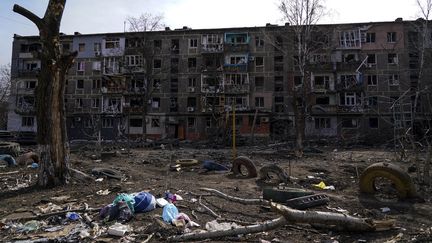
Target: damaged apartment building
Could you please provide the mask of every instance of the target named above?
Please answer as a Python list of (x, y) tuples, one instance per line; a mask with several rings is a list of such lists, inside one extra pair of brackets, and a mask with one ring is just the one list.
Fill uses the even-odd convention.
[[(416, 49), (421, 34), (413, 27), (413, 21), (396, 20), (392, 22), (322, 25), (316, 25), (321, 40), (326, 40), (326, 45), (316, 50), (308, 57), (307, 78), (302, 84), (297, 67), (291, 26), (267, 25), (263, 27), (256, 27), (194, 30), (186, 27), (180, 29), (146, 32), (62, 35), (62, 52), (78, 51), (74, 66), (68, 71), (65, 98), (69, 139), (96, 139), (113, 140), (127, 138), (174, 138), (191, 140), (212, 139), (223, 139), (230, 136), (234, 123), (237, 136), (268, 140), (285, 140), (293, 138), (295, 131), (293, 107), (293, 92), (300, 84), (308, 87), (306, 107), (306, 136), (311, 138), (366, 139), (379, 140), (393, 137), (396, 129), (412, 121), (413, 88), (418, 87), (419, 55)], [(36, 37), (25, 37), (14, 35), (12, 65), (13, 88), (10, 103), (8, 131), (36, 131), (35, 106), (35, 91), (40, 63), (36, 54), (41, 48)], [(429, 106), (416, 99), (423, 119), (430, 119)]]

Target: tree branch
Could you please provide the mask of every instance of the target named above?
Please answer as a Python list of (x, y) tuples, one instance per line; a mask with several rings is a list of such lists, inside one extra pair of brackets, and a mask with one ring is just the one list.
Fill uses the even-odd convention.
[(44, 23), (43, 19), (42, 19), (33, 13), (26, 9), (16, 4), (13, 7), (13, 11), (25, 17), (31, 21), (36, 25), (39, 30), (43, 29)]

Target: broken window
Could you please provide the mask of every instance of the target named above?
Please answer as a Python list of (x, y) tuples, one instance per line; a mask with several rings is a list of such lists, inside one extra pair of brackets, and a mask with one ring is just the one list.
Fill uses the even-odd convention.
[(154, 40), (153, 43), (154, 48), (157, 49), (161, 49), (162, 47), (162, 40)]
[(34, 125), (34, 117), (24, 116), (23, 115), (22, 120), (21, 126), (24, 127), (33, 127)]
[(357, 54), (351, 53), (346, 53), (348, 54), (344, 54), (342, 57), (342, 62), (346, 63), (350, 63), (353, 62), (358, 61), (358, 57)]
[(262, 37), (258, 36), (256, 36), (255, 39), (255, 46), (258, 47), (264, 47), (264, 39)]
[(198, 40), (196, 39), (189, 39), (189, 48), (197, 48), (198, 46)]
[(396, 74), (390, 74), (388, 77), (390, 87), (391, 86), (395, 86), (399, 85), (399, 76)]
[(226, 84), (235, 85), (243, 85), (248, 83), (248, 74), (246, 73), (227, 73), (229, 74), (225, 74), (225, 82)]
[(274, 98), (274, 102), (275, 112), (281, 113), (284, 112), (284, 97), (282, 96), (277, 96)]
[(94, 45), (94, 52), (98, 54), (99, 54), (99, 53), (101, 50), (101, 43), (97, 42), (95, 42)]
[(99, 108), (100, 106), (100, 99), (98, 98), (93, 98), (92, 101), (92, 108)]
[(170, 91), (176, 93), (178, 92), (178, 79), (176, 78), (172, 78), (170, 84)]
[(174, 54), (179, 54), (180, 48), (179, 43), (179, 39), (172, 39), (171, 42), (171, 52)]
[(159, 128), (160, 126), (160, 119), (158, 118), (152, 118), (151, 121), (151, 127), (155, 128)]
[(105, 128), (112, 128), (114, 123), (113, 118), (103, 118), (102, 121), (102, 127)]
[(196, 68), (197, 64), (197, 59), (195, 58), (188, 58), (188, 68)]
[(367, 85), (370, 86), (377, 86), (377, 75), (367, 75)]
[(105, 57), (104, 60), (104, 72), (105, 74), (118, 73), (119, 71), (119, 59), (116, 57)]
[(28, 89), (35, 89), (37, 82), (35, 81), (26, 81), (25, 84), (25, 88)]
[(368, 55), (367, 64), (373, 65), (376, 64), (376, 55), (374, 54), (368, 54), (367, 57)]
[(255, 107), (259, 108), (263, 108), (264, 106), (264, 97), (255, 97)]
[(358, 126), (358, 119), (354, 119), (344, 118), (342, 120), (342, 128), (357, 128)]
[(171, 73), (178, 73), (179, 71), (179, 58), (171, 58), (171, 64), (170, 69)]
[(187, 107), (194, 107), (194, 109), (197, 105), (196, 97), (188, 97), (187, 100)]
[(92, 70), (95, 71), (101, 71), (101, 61), (93, 61), (92, 64)]
[(314, 88), (317, 89), (329, 89), (330, 77), (328, 76), (315, 76), (314, 79)]
[(125, 59), (126, 66), (131, 66), (129, 67), (138, 66), (142, 66), (143, 60), (142, 56), (140, 55), (127, 55), (126, 54)]
[(366, 43), (375, 43), (376, 35), (377, 34), (373, 32), (369, 32), (367, 33), (366, 34)]
[(194, 117), (188, 117), (187, 120), (187, 124), (188, 128), (192, 128), (195, 127), (196, 123), (196, 118)]
[(233, 65), (247, 64), (248, 57), (246, 56), (248, 55), (231, 55), (226, 57), (226, 63)]
[(160, 69), (162, 65), (162, 60), (160, 59), (154, 59), (153, 62), (153, 69)]
[(160, 107), (160, 98), (158, 97), (154, 97), (153, 96), (152, 101), (151, 105), (152, 103), (152, 108), (157, 109)]
[(84, 87), (84, 80), (77, 80), (76, 85), (76, 89), (83, 89)]
[(264, 57), (255, 57), (255, 66), (258, 67), (263, 67), (264, 65)]
[(398, 58), (397, 54), (393, 53), (389, 53), (388, 56), (388, 64), (398, 64)]
[(78, 108), (82, 108), (83, 106), (83, 99), (79, 98), (78, 97), (75, 101), (75, 107)]
[(331, 128), (330, 118), (315, 118), (315, 129), (322, 129)]
[(170, 97), (170, 112), (178, 112), (178, 101), (177, 97)]
[(396, 32), (387, 32), (387, 42), (390, 43), (395, 43), (397, 41), (397, 37)]
[(77, 64), (77, 71), (80, 72), (84, 72), (85, 70), (85, 61), (78, 61)]
[(372, 107), (374, 107), (378, 105), (378, 97), (376, 96), (372, 96), (368, 97), (368, 105)]
[(118, 38), (107, 38), (105, 42), (105, 49), (115, 49), (120, 47), (120, 39)]
[(302, 76), (294, 76), (294, 86), (296, 87), (300, 87), (303, 83), (303, 81)]
[(258, 76), (256, 77), (255, 78), (255, 91), (263, 91), (264, 87), (264, 77), (262, 76)]
[(346, 48), (361, 47), (361, 34), (360, 29), (356, 29), (358, 30), (347, 31), (343, 31), (339, 33), (340, 48), (341, 47)]
[(283, 82), (283, 76), (275, 76), (274, 83), (274, 90), (275, 92), (279, 92), (284, 91)]
[(318, 105), (329, 105), (330, 101), (329, 97), (327, 96), (323, 96), (325, 97), (316, 97), (316, 102), (314, 102)]
[(132, 127), (142, 127), (142, 119), (140, 118), (131, 118), (129, 121), (129, 126)]
[(85, 50), (85, 43), (79, 43), (78, 46), (78, 51), (80, 52), (84, 52)]
[(160, 89), (161, 85), (161, 80), (159, 79), (153, 79), (153, 89), (158, 90)]
[(375, 118), (369, 118), (369, 128), (377, 128), (379, 127), (378, 118), (374, 117)]
[(196, 78), (192, 77), (194, 78), (189, 78), (188, 81), (188, 87), (195, 87), (196, 85)]
[(101, 86), (101, 80), (99, 79), (93, 79), (92, 82), (92, 89), (99, 89)]

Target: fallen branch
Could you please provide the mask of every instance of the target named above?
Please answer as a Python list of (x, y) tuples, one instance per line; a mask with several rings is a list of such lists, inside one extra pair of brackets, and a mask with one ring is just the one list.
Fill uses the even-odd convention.
[(72, 178), (76, 180), (86, 182), (95, 180), (94, 179), (94, 178), (85, 173), (75, 169), (71, 168), (69, 168), (70, 173)]
[(9, 175), (19, 173), (19, 171), (12, 171), (10, 172), (0, 173), (1, 176), (5, 175)]
[(245, 199), (228, 195), (221, 192), (217, 190), (209, 188), (200, 188), (200, 190), (206, 191), (216, 195), (227, 200), (240, 203), (246, 205), (259, 205), (268, 206), (270, 205), (270, 201), (263, 199)]
[(202, 240), (210, 238), (217, 238), (242, 234), (246, 234), (262, 232), (274, 229), (286, 224), (287, 220), (283, 217), (279, 217), (279, 218), (259, 224), (247, 226), (240, 227), (228, 230), (223, 230), (206, 232), (202, 233), (189, 233), (181, 235), (175, 236), (168, 237), (168, 241), (177, 241)]
[(334, 225), (342, 227), (342, 229), (350, 231), (374, 231), (375, 229), (373, 224), (371, 220), (354, 217), (344, 214), (328, 212), (312, 211), (305, 211), (293, 209), (283, 205), (276, 203), (271, 203), (271, 209), (283, 215), (289, 222), (301, 223), (316, 224), (330, 225)]
[(220, 218), (221, 216), (217, 214), (211, 209), (202, 203), (201, 198), (200, 196), (198, 203), (199, 201), (199, 205), (201, 206), (205, 209), (213, 216), (216, 218)]
[(172, 236), (167, 239), (170, 241), (177, 241), (200, 240), (211, 238), (217, 238), (237, 235), (242, 234), (248, 234), (261, 232), (271, 230), (286, 224), (287, 222), (315, 224), (330, 225), (334, 225), (343, 230), (362, 232), (367, 231), (375, 231), (379, 228), (380, 224), (378, 221), (373, 222), (372, 220), (353, 217), (348, 215), (337, 213), (313, 211), (303, 211), (290, 208), (280, 204), (261, 199), (245, 199), (232, 196), (223, 193), (217, 190), (208, 188), (202, 188), (200, 189), (211, 193), (228, 200), (249, 205), (266, 205), (271, 207), (271, 209), (284, 216), (276, 219), (259, 224), (235, 228), (233, 229), (207, 232), (201, 233), (199, 232), (189, 233), (177, 236)]
[(79, 209), (72, 209), (54, 212), (47, 213), (45, 214), (41, 214), (33, 216), (32, 216), (17, 218), (12, 219), (17, 221), (22, 220), (37, 220), (53, 216), (65, 214), (69, 212), (90, 212), (99, 211), (102, 209), (100, 208), (83, 208)]

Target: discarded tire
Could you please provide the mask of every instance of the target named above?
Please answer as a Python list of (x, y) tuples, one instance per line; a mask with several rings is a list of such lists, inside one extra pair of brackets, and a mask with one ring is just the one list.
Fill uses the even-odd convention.
[(285, 187), (269, 187), (263, 189), (263, 198), (267, 200), (272, 200), (273, 202), (284, 203), (288, 200), (294, 198), (302, 197), (305, 196), (312, 195), (315, 193), (311, 191), (302, 190), (304, 189)]
[(180, 164), (182, 166), (191, 166), (196, 165), (198, 164), (198, 160), (194, 159), (180, 159), (175, 161), (176, 164)]
[(10, 155), (14, 157), (17, 157), (19, 154), (20, 150), (20, 146), (18, 143), (10, 142), (5, 142), (1, 141), (0, 144), (0, 154), (6, 154)]
[(301, 210), (309, 208), (323, 205), (327, 204), (330, 200), (328, 196), (325, 194), (315, 194), (317, 195), (312, 195), (295, 198), (286, 201), (286, 205), (292, 208)]
[[(240, 175), (246, 178), (252, 178), (257, 177), (257, 170), (252, 160), (244, 156), (240, 156), (233, 160), (232, 170), (235, 175)], [(242, 168), (244, 166), (247, 171), (247, 174), (244, 174)]]
[(366, 193), (376, 193), (377, 189), (375, 185), (375, 180), (378, 178), (385, 178), (391, 181), (398, 193), (398, 197), (402, 199), (407, 198), (412, 198), (417, 197), (416, 189), (412, 180), (408, 173), (398, 166), (388, 163), (375, 163), (366, 168), (360, 177), (360, 181), (359, 185), (360, 187), (360, 191)]
[(289, 177), (287, 173), (281, 168), (278, 166), (274, 164), (270, 164), (272, 165), (266, 165), (261, 168), (259, 172), (260, 178), (260, 180), (267, 181), (265, 180), (272, 179), (270, 174), (275, 174), (278, 178), (278, 182), (287, 182), (289, 181)]
[(113, 169), (105, 168), (93, 168), (92, 170), (92, 174), (98, 176), (107, 176), (105, 177), (121, 180), (122, 176), (121, 172), (118, 171)]

